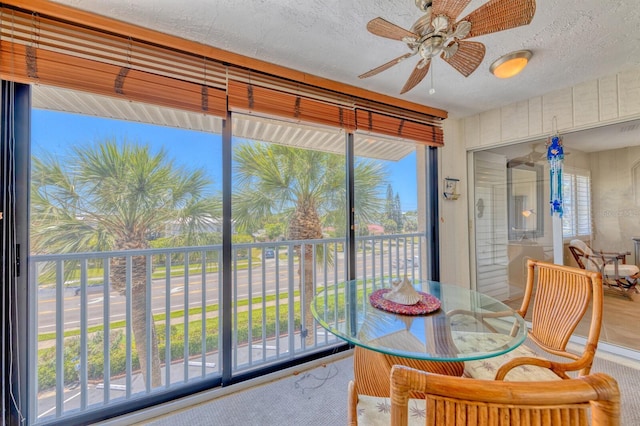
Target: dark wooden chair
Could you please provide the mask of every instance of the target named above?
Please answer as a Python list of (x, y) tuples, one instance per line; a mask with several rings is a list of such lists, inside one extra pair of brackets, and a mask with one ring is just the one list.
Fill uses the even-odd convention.
[(632, 300), (640, 300), (640, 291), (637, 286), (640, 282), (640, 270), (637, 265), (629, 264), (626, 263), (626, 256), (630, 255), (630, 252), (615, 252), (593, 251), (584, 241), (577, 239), (573, 239), (570, 243), (568, 248), (579, 267), (586, 270), (599, 271), (602, 275), (604, 284), (608, 287), (619, 291)]

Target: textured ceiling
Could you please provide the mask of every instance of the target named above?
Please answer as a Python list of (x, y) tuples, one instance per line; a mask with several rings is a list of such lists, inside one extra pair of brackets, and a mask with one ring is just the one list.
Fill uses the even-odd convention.
[[(535, 16), (529, 25), (473, 38), (486, 45), (486, 56), (477, 70), (468, 77), (464, 77), (438, 57), (432, 66), (435, 94), (429, 95), (430, 76), (408, 93), (398, 95), (417, 61), (415, 56), (375, 76), (360, 81), (357, 76), (409, 51), (402, 42), (376, 37), (366, 30), (366, 23), (377, 16), (408, 29), (421, 14), (412, 0), (257, 0), (249, 1), (227, 0), (55, 0), (60, 3), (90, 11), (322, 77), (448, 111), (451, 117), (460, 118), (622, 71), (640, 66), (640, 8), (637, 0), (538, 0)], [(492, 61), (504, 54), (519, 49), (532, 49), (534, 56), (525, 71), (512, 79), (502, 80), (493, 77), (488, 70)], [(483, 4), (485, 0), (472, 0), (460, 16), (464, 16)]]

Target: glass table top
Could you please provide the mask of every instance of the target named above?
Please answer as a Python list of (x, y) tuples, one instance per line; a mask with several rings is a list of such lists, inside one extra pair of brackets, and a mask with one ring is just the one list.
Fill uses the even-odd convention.
[(325, 287), (318, 291), (311, 304), (311, 309), (315, 319), (330, 332), (352, 344), (391, 355), (417, 359), (443, 361), (460, 361), (482, 359), (503, 354), (515, 348), (525, 340), (527, 331), (524, 319), (511, 308), (499, 301), (481, 293), (458, 286), (431, 281), (414, 282), (413, 286), (416, 290), (436, 297), (441, 303), (440, 308), (432, 313), (419, 315), (400, 315), (372, 306), (369, 299), (372, 293), (382, 288), (391, 288), (391, 282), (377, 283), (356, 280)]

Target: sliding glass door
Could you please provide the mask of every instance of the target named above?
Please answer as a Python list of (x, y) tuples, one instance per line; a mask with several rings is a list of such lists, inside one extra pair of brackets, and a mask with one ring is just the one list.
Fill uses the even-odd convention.
[[(609, 350), (623, 352), (640, 350), (630, 318), (635, 315), (637, 299), (640, 294), (632, 285), (635, 281), (633, 277), (623, 278), (624, 271), (636, 271), (640, 264), (640, 199), (637, 195), (640, 187), (640, 148), (638, 140), (632, 136), (639, 125), (637, 121), (575, 132), (561, 135), (565, 155), (562, 176), (563, 213), (558, 231), (563, 235), (553, 235), (554, 228), (549, 206), (549, 167), (546, 155), (546, 140), (539, 140), (486, 150), (474, 153), (474, 217), (476, 265), (476, 280), (479, 291), (495, 290), (494, 296), (518, 307), (526, 279), (526, 263), (529, 258), (553, 262), (559, 257), (565, 265), (580, 267), (569, 248), (578, 240), (590, 247), (598, 256), (598, 252), (619, 253), (619, 276), (605, 274), (604, 314), (599, 344), (609, 344)], [(589, 324), (581, 324), (574, 333), (579, 336), (586, 336)], [(554, 253), (554, 237), (562, 239), (561, 253)], [(614, 259), (609, 259), (610, 269), (614, 270)]]
[[(21, 86), (33, 92), (31, 109), (26, 95), (19, 122), (29, 130), (20, 134), (21, 161), (17, 181), (24, 213), (15, 220), (23, 237), (21, 270), (24, 287), (15, 299), (25, 307), (13, 313), (22, 326), (15, 347), (23, 357), (19, 405), (28, 424), (82, 424), (217, 386), (230, 384), (348, 347), (313, 321), (309, 306), (313, 295), (352, 278), (384, 283), (401, 277), (416, 280), (427, 278), (427, 260), (435, 251), (427, 242), (426, 187), (425, 146), (387, 137), (355, 135), (340, 129), (235, 113), (229, 115), (229, 133), (219, 118), (44, 86)], [(354, 215), (346, 214), (352, 202)]]
[[(425, 162), (418, 159), (424, 158), (427, 147), (407, 141), (373, 135), (355, 134), (355, 149), (356, 167), (354, 172), (355, 190), (354, 205), (356, 229), (356, 248), (357, 278), (368, 281), (373, 285), (381, 285), (406, 278), (414, 281), (428, 278), (427, 259), (430, 249), (426, 243), (426, 221), (425, 206), (427, 169)], [(375, 185), (369, 185), (374, 178), (380, 182)]]
[[(148, 113), (172, 114), (166, 109), (117, 102), (110, 99), (40, 87), (34, 95), (36, 105), (40, 96), (73, 96), (91, 101), (79, 114), (33, 108), (31, 122), (30, 207), (29, 235), (30, 259), (30, 339), (33, 393), (32, 417), (43, 422), (111, 405), (141, 395), (171, 389), (175, 386), (220, 375), (220, 348), (218, 344), (221, 282), (221, 120), (204, 116), (187, 128), (179, 128), (189, 117), (173, 111), (173, 125), (168, 118), (157, 124)], [(111, 108), (119, 118), (106, 118), (89, 105)]]
[(343, 130), (290, 122), (252, 115), (233, 114), (232, 162), (233, 166), (232, 203), (233, 235), (232, 239), (233, 349), (233, 369), (239, 372), (289, 358), (300, 357), (328, 346), (345, 345), (342, 341), (318, 326), (313, 318), (310, 308), (312, 297), (321, 289), (345, 280), (347, 263), (345, 246), (346, 212), (346, 136)]

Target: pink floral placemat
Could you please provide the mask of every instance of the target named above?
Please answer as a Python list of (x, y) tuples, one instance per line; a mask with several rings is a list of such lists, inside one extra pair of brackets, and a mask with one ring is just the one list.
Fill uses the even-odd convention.
[(422, 292), (417, 293), (423, 298), (415, 304), (411, 305), (406, 305), (398, 303), (385, 299), (383, 295), (392, 290), (388, 288), (386, 289), (381, 289), (374, 292), (369, 297), (371, 305), (382, 310), (394, 313), (406, 315), (421, 315), (431, 313), (439, 309), (441, 305), (441, 301), (433, 295)]

